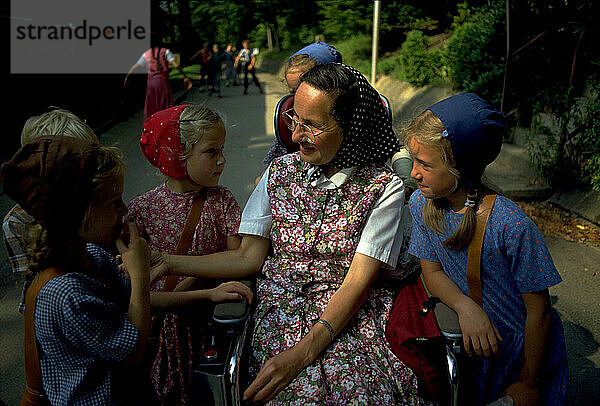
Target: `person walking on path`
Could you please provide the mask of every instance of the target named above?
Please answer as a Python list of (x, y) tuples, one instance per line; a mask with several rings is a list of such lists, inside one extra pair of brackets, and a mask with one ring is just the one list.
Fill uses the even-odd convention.
[(212, 94), (216, 94), (221, 99), (221, 76), (224, 54), (220, 52), (219, 46), (216, 42), (213, 46), (212, 56), (209, 65), (209, 72), (208, 76), (209, 88), (209, 96), (212, 96)]
[(143, 53), (139, 59), (129, 70), (124, 80), (124, 86), (127, 87), (129, 75), (138, 67), (145, 67), (147, 74), (147, 81), (146, 94), (143, 119), (144, 121), (157, 111), (165, 109), (173, 105), (173, 96), (169, 81), (169, 63), (183, 75), (185, 87), (189, 90), (192, 86), (192, 82), (187, 76), (181, 67), (176, 61), (175, 57), (171, 51), (163, 46), (160, 40), (155, 39), (150, 49)]
[(256, 60), (253, 51), (249, 49), (249, 40), (244, 40), (242, 43), (243, 48), (240, 52), (236, 58), (234, 66), (236, 67), (241, 66), (244, 76), (244, 90), (243, 94), (246, 95), (248, 94), (248, 74), (249, 72), (252, 76), (254, 84), (258, 87), (260, 93), (263, 94), (263, 90), (256, 76), (255, 64)]
[(234, 66), (235, 56), (235, 49), (231, 43), (228, 43), (226, 49), (223, 54), (223, 60), (226, 66), (226, 71), (227, 87), (232, 86), (238, 86), (237, 79), (237, 71)]
[(210, 71), (210, 64), (213, 54), (209, 47), (209, 42), (204, 42), (202, 48), (189, 58), (189, 62), (190, 62), (200, 55), (200, 64), (201, 68), (200, 75), (200, 92), (203, 92), (209, 89), (210, 83), (209, 79)]

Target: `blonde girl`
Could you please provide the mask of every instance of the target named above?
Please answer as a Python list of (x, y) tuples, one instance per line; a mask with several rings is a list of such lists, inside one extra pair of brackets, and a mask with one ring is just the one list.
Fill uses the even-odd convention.
[(474, 232), (476, 216), (482, 196), (491, 192), (482, 185), (481, 178), (485, 168), (500, 153), (505, 118), (494, 107), (473, 93), (462, 93), (436, 103), (415, 119), (404, 131), (404, 138), (414, 160), (411, 176), (417, 180), (419, 189), (411, 196), (409, 206), (414, 220), (409, 252), (420, 258), (424, 279), (429, 290), (458, 313), (465, 349), (472, 358), (473, 402), (478, 405), (487, 404), (504, 395), (512, 397), (516, 405), (565, 405), (567, 381), (566, 355), (562, 325), (557, 314), (551, 307), (548, 288), (561, 281), (540, 233), (535, 225), (514, 202), (501, 195), (497, 197), (486, 228), (481, 257), (481, 279), (483, 302), (482, 308), (468, 296), (466, 268), (468, 247)]
[[(202, 105), (179, 105), (156, 113), (145, 122), (140, 144), (143, 152), (150, 164), (158, 168), (165, 177), (164, 183), (132, 200), (128, 205), (129, 213), (127, 218), (136, 224), (139, 231), (147, 240), (152, 250), (166, 254), (174, 253), (189, 212), (195, 199), (204, 194), (205, 202), (187, 255), (202, 255), (239, 248), (241, 237), (237, 234), (241, 213), (239, 206), (232, 194), (227, 188), (217, 185), (226, 163), (223, 153), (226, 132), (224, 123), (219, 114)], [(192, 330), (193, 325), (198, 323), (197, 317), (189, 321), (180, 314), (169, 313), (154, 324), (158, 331), (158, 351), (149, 355), (152, 359), (151, 380), (158, 402), (162, 404), (189, 404), (191, 391), (190, 382), (192, 358), (200, 351)], [(174, 291), (164, 292), (166, 278), (161, 278), (151, 286), (151, 309), (166, 312), (187, 308), (199, 303), (231, 301), (241, 300), (242, 295), (251, 301), (252, 293), (246, 286), (238, 282), (228, 282), (211, 289), (200, 289), (196, 278), (180, 278)]]
[[(32, 116), (25, 123), (21, 133), (21, 147), (43, 136), (48, 137), (57, 135), (71, 137), (92, 143), (97, 144), (98, 140), (92, 129), (82, 120), (73, 113), (64, 109), (55, 109), (38, 116)], [(30, 229), (35, 222), (34, 218), (16, 203), (5, 216), (2, 224), (3, 238), (11, 267), (13, 272), (23, 273), (27, 271), (29, 264), (30, 243), (29, 239)], [(26, 281), (22, 292), (19, 307), (21, 313), (25, 312), (24, 293), (30, 281)]]

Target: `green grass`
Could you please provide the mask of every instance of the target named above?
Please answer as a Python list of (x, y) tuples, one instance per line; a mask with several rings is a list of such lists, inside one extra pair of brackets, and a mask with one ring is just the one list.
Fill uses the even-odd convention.
[[(183, 67), (183, 70), (190, 79), (198, 79), (200, 78), (200, 74), (201, 68), (200, 64), (194, 64), (196, 65), (191, 65)], [(172, 69), (169, 75), (169, 79), (183, 79), (183, 75), (176, 69)]]

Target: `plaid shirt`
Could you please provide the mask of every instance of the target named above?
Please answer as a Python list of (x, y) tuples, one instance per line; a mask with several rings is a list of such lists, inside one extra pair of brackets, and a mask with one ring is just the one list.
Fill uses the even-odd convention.
[[(15, 205), (6, 215), (4, 218), (2, 227), (3, 231), (3, 238), (12, 270), (16, 273), (19, 272), (24, 273), (28, 268), (28, 245), (24, 238), (29, 235), (29, 230), (34, 222), (34, 218), (24, 211), (19, 205)], [(24, 311), (24, 291), (22, 291), (18, 309), (22, 314)]]
[(122, 362), (130, 355), (137, 343), (139, 332), (127, 318), (130, 289), (110, 254), (95, 245), (88, 244), (86, 248), (93, 268), (113, 282), (111, 287), (83, 273), (73, 272), (54, 278), (45, 285), (38, 294), (35, 313), (35, 326), (36, 336), (41, 346), (40, 362), (45, 392), (53, 405), (112, 405), (119, 404), (117, 386), (121, 381), (115, 379)]

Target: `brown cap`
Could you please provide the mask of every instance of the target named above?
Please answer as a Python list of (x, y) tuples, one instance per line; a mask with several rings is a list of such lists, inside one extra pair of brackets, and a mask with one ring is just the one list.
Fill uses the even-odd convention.
[(0, 177), (4, 192), (40, 223), (47, 225), (57, 225), (69, 227), (78, 227), (83, 219), (86, 210), (92, 199), (92, 194), (89, 185), (95, 173), (98, 147), (86, 141), (66, 136), (41, 137), (21, 147), (10, 160), (2, 165)]

